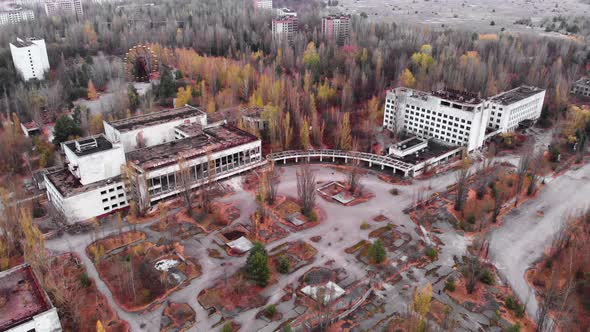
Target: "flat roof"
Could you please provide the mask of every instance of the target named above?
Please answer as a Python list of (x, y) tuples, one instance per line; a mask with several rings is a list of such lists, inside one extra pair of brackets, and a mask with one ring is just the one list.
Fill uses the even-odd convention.
[(47, 311), (53, 307), (49, 299), (44, 291), (40, 286), (31, 268), (27, 263), (2, 272), (0, 272), (0, 297), (4, 303), (0, 307), (0, 330), (4, 331), (12, 328), (32, 319), (35, 316)]
[(410, 149), (417, 145), (422, 144), (427, 142), (426, 140), (416, 137), (418, 136), (414, 136), (407, 139), (401, 141), (393, 145), (394, 148), (399, 149), (403, 151)]
[(203, 128), (201, 124), (196, 122), (194, 123), (188, 124), (184, 124), (174, 127), (183, 133), (191, 137), (203, 134)]
[(536, 87), (528, 86), (523, 85), (514, 89), (505, 92), (495, 96), (491, 98), (492, 102), (504, 105), (509, 105), (520, 101), (529, 97), (540, 93), (544, 91), (544, 90)]
[(433, 140), (427, 140), (427, 147), (416, 154), (414, 153), (409, 154), (403, 157), (396, 157), (392, 155), (389, 156), (393, 158), (413, 165), (417, 165), (422, 162), (432, 158), (437, 157), (453, 150), (462, 148), (458, 146), (450, 146), (439, 143)]
[(130, 161), (143, 170), (149, 170), (159, 168), (177, 163), (180, 158), (191, 159), (197, 158), (205, 155), (209, 152), (216, 152), (251, 142), (258, 141), (257, 137), (237, 128), (225, 124), (217, 126), (203, 129), (203, 134), (158, 145), (144, 148), (129, 152), (126, 156), (128, 161)]
[(252, 117), (261, 117), (261, 115), (264, 110), (262, 107), (254, 106), (250, 106), (252, 107), (248, 107), (241, 110), (241, 112), (243, 116)]
[(125, 119), (109, 122), (108, 123), (114, 128), (123, 132), (155, 125), (175, 120), (183, 119), (200, 115), (206, 115), (203, 111), (198, 108), (188, 105), (173, 109), (169, 109), (142, 115), (132, 117)]
[(117, 176), (103, 180), (84, 185), (70, 172), (68, 168), (63, 168), (56, 171), (50, 172), (46, 175), (47, 178), (60, 193), (64, 197), (74, 196), (86, 192), (92, 191), (105, 186), (110, 183), (113, 183), (121, 181), (121, 176)]
[(589, 86), (590, 86), (590, 77), (583, 77), (581, 78), (575, 82), (576, 85)]
[[(100, 152), (108, 150), (113, 148), (113, 144), (102, 134), (99, 135), (82, 138), (75, 140), (68, 141), (63, 143), (65, 146), (75, 154), (80, 157)], [(92, 139), (96, 141), (96, 146), (79, 151), (76, 146), (76, 143), (84, 144), (91, 143)]]
[(33, 45), (35, 44), (28, 40), (20, 40), (20, 39), (10, 43), (14, 46), (18, 48), (28, 47)]
[(465, 104), (476, 105), (480, 104), (482, 101), (478, 96), (478, 95), (470, 92), (451, 89), (445, 89), (441, 90), (432, 92), (432, 95), (449, 101), (454, 102)]
[(0, 12), (5, 12), (18, 11), (23, 10), (23, 7), (20, 5), (13, 2), (8, 2), (0, 1)]

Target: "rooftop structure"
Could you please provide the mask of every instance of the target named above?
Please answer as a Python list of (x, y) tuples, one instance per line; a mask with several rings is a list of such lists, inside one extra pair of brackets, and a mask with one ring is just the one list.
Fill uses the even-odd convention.
[(321, 285), (308, 285), (302, 288), (301, 292), (309, 296), (318, 302), (322, 302), (325, 304), (330, 303), (335, 300), (342, 296), (346, 292), (339, 285), (331, 281), (330, 281), (325, 284)]
[(113, 148), (113, 144), (103, 135), (99, 135), (66, 142), (64, 144), (67, 148), (78, 156), (84, 156), (108, 150)]
[(432, 93), (432, 95), (448, 101), (453, 102), (459, 103), (467, 105), (477, 105), (481, 104), (482, 100), (475, 94), (464, 91), (457, 90), (451, 89), (443, 89), (445, 90), (440, 90)]
[(403, 157), (407, 155), (426, 148), (427, 146), (427, 141), (419, 138), (415, 136), (409, 138), (399, 142), (391, 146), (388, 152), (396, 157)]
[(103, 187), (111, 183), (121, 181), (121, 177), (119, 176), (102, 180), (85, 185), (81, 183), (79, 178), (75, 177), (67, 168), (61, 168), (47, 173), (46, 176), (52, 184), (59, 192), (64, 197), (70, 197), (95, 190)]
[(276, 12), (278, 17), (285, 16), (297, 16), (297, 12), (295, 10), (288, 8), (284, 7), (282, 8), (277, 8)]
[(176, 120), (181, 120), (193, 116), (202, 115), (206, 114), (198, 108), (186, 104), (185, 106), (177, 108), (155, 112), (132, 117), (125, 119), (109, 122), (112, 127), (122, 132), (148, 127)]
[(172, 141), (176, 138), (176, 127), (180, 125), (187, 124), (198, 123), (202, 126), (207, 126), (207, 114), (198, 108), (187, 105), (185, 106), (132, 117), (125, 119), (111, 122), (103, 121), (104, 128), (106, 137), (113, 142), (123, 144), (126, 153), (140, 148), (152, 146)]
[(490, 101), (504, 106), (511, 105), (518, 102), (545, 91), (537, 87), (525, 86), (521, 86), (516, 88), (492, 97)]
[(175, 126), (176, 135), (176, 139), (181, 139), (191, 137), (198, 136), (203, 134), (203, 126), (199, 123), (194, 123), (190, 124), (183, 124), (176, 127)]
[(27, 331), (48, 332), (61, 331), (61, 327), (57, 313), (45, 291), (41, 288), (36, 277), (28, 264), (24, 264), (2, 272), (0, 272), (0, 331)]
[(182, 157), (187, 160), (204, 156), (208, 153), (216, 152), (236, 146), (257, 141), (257, 137), (239, 129), (225, 125), (203, 129), (203, 134), (163, 144), (134, 151), (127, 154), (127, 159), (139, 167), (144, 170), (148, 170), (176, 164)]

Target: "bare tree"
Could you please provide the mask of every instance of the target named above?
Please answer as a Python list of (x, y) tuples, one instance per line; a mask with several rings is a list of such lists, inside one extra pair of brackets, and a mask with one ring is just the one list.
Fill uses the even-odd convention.
[(536, 191), (538, 183), (540, 177), (539, 173), (543, 165), (544, 157), (542, 152), (538, 152), (535, 156), (531, 162), (530, 173), (530, 181), (527, 187), (527, 195), (533, 195)]
[(516, 175), (517, 173), (516, 189), (515, 202), (514, 206), (516, 207), (518, 203), (519, 199), (519, 196), (522, 190), (524, 185), (524, 181), (528, 171), (530, 163), (530, 155), (527, 153), (521, 156), (517, 170)]
[(455, 201), (454, 208), (457, 211), (462, 211), (464, 206), (465, 201), (468, 188), (467, 184), (469, 176), (469, 170), (468, 166), (463, 166), (456, 175), (456, 179), (457, 193)]
[(297, 187), (299, 200), (301, 204), (302, 209), (302, 213), (306, 216), (310, 216), (313, 210), (315, 203), (315, 192), (316, 194), (315, 183), (316, 183), (315, 176), (311, 169), (309, 165), (305, 165), (300, 167), (297, 173)]
[(349, 172), (348, 173), (348, 184), (350, 192), (354, 194), (357, 190), (360, 190), (362, 186), (360, 181), (362, 176), (357, 166), (352, 166)]
[(275, 162), (271, 163), (270, 168), (265, 174), (266, 177), (267, 175), (267, 200), (269, 204), (273, 204), (276, 199), (278, 192), (278, 186), (280, 182), (280, 177), (275, 167), (274, 163)]
[(465, 274), (466, 282), (466, 289), (469, 294), (473, 293), (476, 288), (477, 282), (480, 278), (482, 274), (482, 269), (480, 259), (476, 256), (471, 256), (466, 258), (465, 259), (465, 265), (463, 271), (464, 276)]
[(178, 161), (178, 165), (179, 169), (178, 174), (179, 187), (181, 191), (181, 195), (182, 195), (185, 201), (189, 216), (193, 217), (192, 204), (192, 194), (191, 190), (192, 188), (193, 180), (191, 176), (191, 168), (184, 157), (181, 157)]
[(214, 184), (215, 180), (215, 175), (216, 171), (215, 166), (215, 160), (213, 160), (209, 150), (207, 153), (207, 178), (201, 187), (200, 195), (201, 199), (201, 206), (204, 213), (210, 213), (212, 199), (211, 195), (212, 195), (211, 189)]

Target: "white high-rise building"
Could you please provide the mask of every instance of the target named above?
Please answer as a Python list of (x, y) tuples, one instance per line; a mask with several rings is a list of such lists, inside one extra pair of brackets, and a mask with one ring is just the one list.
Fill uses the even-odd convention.
[(16, 24), (19, 22), (30, 20), (34, 20), (35, 16), (33, 10), (25, 8), (17, 4), (13, 3), (0, 2), (0, 25), (12, 24)]
[(432, 139), (447, 145), (460, 146), (465, 146), (468, 151), (473, 151), (483, 145), (489, 111), (486, 106), (486, 102), (473, 95), (451, 91), (441, 91), (433, 93), (427, 93), (405, 88), (396, 88), (387, 93), (384, 116), (384, 126), (390, 130), (401, 131), (426, 139)]
[(476, 95), (457, 91), (440, 91), (428, 93), (406, 88), (398, 88), (388, 91), (386, 99), (384, 115), (384, 127), (392, 131), (401, 132), (412, 134), (424, 139), (430, 139), (450, 146), (464, 146), (470, 152), (482, 147), (485, 140), (497, 134), (514, 130), (525, 120), (536, 121), (540, 116), (546, 91), (535, 87), (522, 86), (485, 100), (480, 99)]
[(515, 130), (522, 121), (529, 120), (536, 121), (541, 114), (545, 96), (545, 90), (534, 87), (526, 86), (519, 87), (497, 95), (491, 98), (489, 103), (490, 113), (490, 117), (488, 123), (488, 128), (492, 130), (498, 130), (503, 133)]
[(271, 0), (253, 0), (255, 8), (266, 9), (272, 9), (273, 7), (273, 1)]
[(350, 34), (350, 22), (351, 18), (350, 15), (330, 15), (322, 18), (322, 33), (324, 38), (336, 40), (338, 42), (343, 42)]
[(278, 41), (287, 40), (291, 42), (298, 30), (298, 20), (297, 16), (283, 16), (272, 19), (272, 30), (273, 38)]
[(28, 38), (25, 40), (18, 38), (15, 43), (10, 43), (10, 47), (13, 61), (16, 69), (26, 82), (31, 79), (44, 79), (46, 74), (50, 69), (45, 42), (44, 39)]
[(48, 16), (65, 16), (74, 15), (80, 18), (83, 14), (82, 0), (44, 0), (44, 5), (45, 11)]

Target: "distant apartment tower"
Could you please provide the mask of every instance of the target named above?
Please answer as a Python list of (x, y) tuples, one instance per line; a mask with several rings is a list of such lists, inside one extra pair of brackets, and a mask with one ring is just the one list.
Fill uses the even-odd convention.
[(25, 81), (33, 79), (43, 79), (50, 68), (44, 39), (29, 38), (25, 40), (18, 38), (15, 43), (10, 43), (10, 48), (15, 68)]
[(579, 80), (575, 82), (571, 88), (571, 93), (582, 97), (590, 98), (590, 77), (583, 77), (579, 79)]
[(280, 16), (280, 17), (272, 19), (272, 31), (273, 39), (279, 42), (286, 40), (289, 42), (292, 42), (294, 37), (298, 30), (298, 20), (297, 16)]
[(45, 13), (49, 16), (74, 16), (81, 17), (83, 14), (82, 0), (44, 0)]
[(495, 96), (491, 97), (488, 107), (490, 110), (490, 115), (487, 126), (490, 130), (494, 130), (503, 133), (512, 131), (518, 128), (519, 124), (529, 121), (535, 121), (540, 117), (542, 110), (546, 91), (539, 88), (528, 86), (521, 86), (519, 87), (499, 94)]
[(273, 1), (271, 0), (253, 0), (255, 8), (264, 9), (272, 9), (273, 7)]
[(297, 12), (295, 10), (288, 8), (284, 7), (282, 8), (278, 8), (276, 9), (276, 13), (277, 17), (288, 16), (297, 16)]
[(33, 10), (24, 8), (19, 5), (14, 3), (0, 2), (0, 25), (12, 24), (16, 24), (20, 22), (30, 20), (34, 20), (35, 16)]
[(350, 15), (330, 15), (322, 17), (322, 33), (324, 38), (336, 40), (338, 42), (342, 42), (349, 37), (350, 33), (350, 22), (351, 18)]

